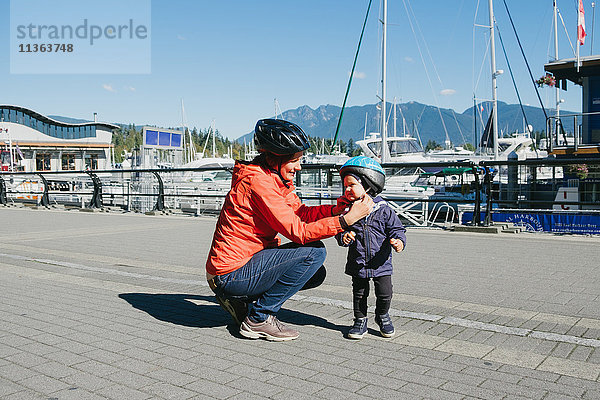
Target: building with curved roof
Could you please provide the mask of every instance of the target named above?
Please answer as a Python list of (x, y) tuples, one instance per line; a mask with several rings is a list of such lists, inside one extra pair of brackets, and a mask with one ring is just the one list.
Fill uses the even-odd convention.
[(77, 170), (92, 169), (111, 169), (113, 164), (112, 143), (112, 133), (120, 127), (113, 124), (96, 122), (78, 123), (68, 123), (56, 120), (26, 108), (12, 105), (0, 105), (0, 127), (1, 153), (0, 162), (2, 170), (43, 171)]

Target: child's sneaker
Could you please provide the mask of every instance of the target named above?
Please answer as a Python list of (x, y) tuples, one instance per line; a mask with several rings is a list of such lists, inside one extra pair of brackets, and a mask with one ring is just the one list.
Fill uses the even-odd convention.
[(375, 322), (379, 325), (382, 336), (388, 338), (392, 337), (395, 333), (395, 330), (390, 317), (388, 313), (387, 313), (383, 315), (376, 315), (375, 318)]
[(348, 333), (348, 338), (353, 339), (362, 339), (362, 338), (367, 331), (367, 320), (369, 320), (365, 317), (363, 318), (356, 318), (355, 317), (353, 326), (350, 329)]

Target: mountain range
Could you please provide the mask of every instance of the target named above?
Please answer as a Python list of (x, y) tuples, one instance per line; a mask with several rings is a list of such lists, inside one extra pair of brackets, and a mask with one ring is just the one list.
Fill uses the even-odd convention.
[[(451, 109), (445, 109), (414, 102), (397, 104), (396, 117), (396, 130), (398, 137), (405, 133), (415, 137), (419, 137), (424, 145), (431, 140), (443, 145), (447, 135), (451, 142), (456, 145), (467, 143), (475, 144), (474, 125), (474, 107), (470, 107), (462, 113), (458, 113)], [(298, 124), (309, 136), (330, 139), (334, 138), (341, 107), (332, 105), (322, 105), (315, 109), (305, 105), (292, 110), (285, 111), (278, 117)], [(363, 139), (365, 133), (379, 132), (380, 113), (378, 104), (346, 107), (337, 139), (346, 142), (350, 139), (357, 140)], [(520, 105), (498, 102), (498, 123), (500, 136), (524, 131), (524, 120)], [(534, 132), (544, 132), (546, 121), (543, 110), (539, 107), (523, 106), (528, 124), (532, 126)], [(477, 104), (477, 144), (479, 142), (491, 109), (491, 102)], [(393, 104), (388, 104), (386, 108), (389, 113), (388, 119), (388, 135), (393, 136)], [(253, 134), (252, 132), (237, 138), (238, 142), (249, 142)], [(554, 115), (554, 110), (545, 110), (550, 115)], [(574, 113), (569, 110), (562, 113)]]
[[(396, 104), (396, 133), (399, 137), (405, 133), (419, 138), (424, 145), (431, 140), (443, 145), (447, 136), (454, 145), (479, 142), (491, 109), (491, 102), (476, 104), (477, 116), (477, 140), (474, 133), (474, 107), (470, 107), (462, 113), (458, 113), (451, 109), (446, 109), (414, 102)], [(298, 124), (309, 136), (330, 139), (334, 138), (341, 108), (334, 105), (322, 105), (314, 109), (305, 105), (294, 109), (285, 111), (277, 117)], [(365, 133), (380, 132), (380, 119), (379, 104), (346, 107), (337, 139), (347, 142), (351, 138), (354, 142), (363, 138)], [(501, 136), (524, 131), (524, 120), (521, 108), (518, 104), (509, 104), (498, 101), (498, 120), (499, 132)], [(532, 126), (534, 132), (544, 132), (546, 121), (543, 110), (539, 107), (523, 106), (528, 124)], [(388, 103), (386, 109), (388, 113), (388, 135), (393, 136), (393, 104)], [(64, 122), (75, 123), (90, 122), (90, 121), (59, 116), (49, 117)], [(253, 132), (249, 132), (235, 140), (240, 143), (248, 143), (252, 140)], [(554, 115), (554, 109), (545, 111), (550, 115)], [(565, 114), (576, 113), (571, 111), (561, 110)], [(129, 126), (123, 123), (115, 123), (123, 127)], [(151, 126), (153, 121), (148, 121), (147, 125)], [(145, 124), (135, 126), (140, 129)]]

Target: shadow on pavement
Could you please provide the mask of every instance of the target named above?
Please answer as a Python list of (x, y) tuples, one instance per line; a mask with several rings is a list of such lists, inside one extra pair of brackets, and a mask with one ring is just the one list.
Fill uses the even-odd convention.
[[(121, 293), (118, 297), (128, 302), (133, 307), (146, 313), (159, 320), (179, 325), (191, 327), (208, 328), (227, 325), (231, 334), (239, 337), (237, 327), (233, 326), (231, 316), (219, 306), (214, 296), (208, 296), (188, 294), (161, 294), (139, 293)], [(347, 327), (331, 323), (324, 318), (288, 309), (281, 309), (278, 316), (281, 321), (296, 325), (312, 325), (345, 333)]]

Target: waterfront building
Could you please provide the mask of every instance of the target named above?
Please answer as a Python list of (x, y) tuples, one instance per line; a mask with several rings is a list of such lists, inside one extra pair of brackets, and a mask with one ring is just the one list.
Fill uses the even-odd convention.
[(111, 169), (114, 163), (112, 139), (113, 131), (120, 129), (118, 125), (97, 122), (77, 123), (69, 123), (58, 121), (26, 108), (13, 105), (0, 105), (0, 163), (3, 171), (23, 171), (27, 172), (46, 171)]

